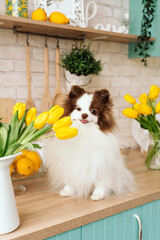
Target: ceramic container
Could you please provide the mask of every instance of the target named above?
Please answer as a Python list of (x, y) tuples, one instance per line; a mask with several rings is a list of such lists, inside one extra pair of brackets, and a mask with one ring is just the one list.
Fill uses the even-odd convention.
[(71, 74), (69, 71), (65, 69), (65, 73), (66, 85), (66, 91), (69, 92), (71, 88), (72, 85), (78, 85), (84, 87), (88, 85), (91, 81), (91, 79), (92, 75), (83, 76), (85, 75), (78, 76), (75, 74)]
[(8, 233), (13, 231), (19, 227), (20, 221), (15, 198), (13, 187), (10, 174), (10, 170), (9, 168), (15, 157), (22, 153), (18, 153), (18, 154), (0, 158), (0, 235)]
[(28, 0), (6, 0), (6, 15), (17, 17), (23, 17), (28, 18)]

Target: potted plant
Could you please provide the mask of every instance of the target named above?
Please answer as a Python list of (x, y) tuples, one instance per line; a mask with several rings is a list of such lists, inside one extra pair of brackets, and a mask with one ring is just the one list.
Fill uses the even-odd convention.
[(76, 46), (73, 46), (71, 51), (66, 53), (61, 56), (62, 66), (62, 67), (66, 69), (65, 70), (66, 86), (68, 91), (72, 85), (79, 85), (84, 86), (88, 85), (91, 80), (91, 76), (94, 75), (98, 75), (101, 70), (102, 72), (102, 64), (100, 60), (96, 60), (95, 57), (95, 52), (90, 50), (90, 44), (86, 45), (82, 44), (78, 45), (77, 43)]

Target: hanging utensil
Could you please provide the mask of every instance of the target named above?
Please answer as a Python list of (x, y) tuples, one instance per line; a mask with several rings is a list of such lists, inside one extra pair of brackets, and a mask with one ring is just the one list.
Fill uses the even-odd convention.
[(60, 54), (59, 43), (59, 39), (57, 40), (56, 53), (56, 85), (57, 83), (56, 88), (53, 99), (53, 105), (62, 105), (66, 95), (63, 92), (61, 87), (60, 78)]
[(42, 111), (48, 111), (52, 105), (52, 102), (49, 90), (49, 59), (48, 52), (47, 37), (46, 39), (44, 49), (44, 71), (45, 83), (45, 87), (42, 99), (41, 105), (42, 107)]
[(12, 118), (13, 114), (14, 100), (11, 98), (0, 98), (0, 118), (2, 118), (1, 122), (8, 123), (9, 123), (11, 118)]
[(28, 36), (27, 34), (26, 47), (25, 45), (26, 55), (26, 63), (27, 79), (27, 96), (26, 105), (26, 109), (30, 109), (30, 108), (34, 107), (34, 105), (31, 95), (31, 68), (30, 53), (30, 46), (28, 40)]

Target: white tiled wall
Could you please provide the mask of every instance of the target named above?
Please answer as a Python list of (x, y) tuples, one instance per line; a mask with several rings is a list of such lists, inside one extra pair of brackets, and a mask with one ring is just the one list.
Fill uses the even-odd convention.
[[(150, 58), (148, 62), (148, 66), (146, 69), (139, 59), (128, 59), (128, 45), (126, 44), (113, 43), (98, 41), (92, 43), (92, 49), (98, 52), (97, 57), (101, 59), (104, 64), (104, 69), (100, 76), (93, 77), (93, 79), (89, 86), (90, 90), (105, 88), (109, 89), (114, 102), (114, 110), (119, 129), (120, 142), (135, 147), (137, 146), (132, 137), (131, 130), (131, 120), (123, 117), (121, 113), (122, 109), (129, 106), (123, 99), (123, 97), (127, 92), (137, 98), (140, 93), (148, 92), (151, 84), (159, 84), (160, 72), (160, 59), (156, 58)], [(25, 50), (25, 43), (26, 39), (25, 35), (15, 36), (11, 30), (0, 30), (0, 97), (11, 97), (15, 99), (15, 101), (21, 101), (25, 102), (27, 96), (26, 81)], [(41, 111), (41, 98), (43, 93), (44, 87), (43, 60), (43, 55), (44, 37), (30, 36), (29, 39), (31, 47), (32, 80), (32, 94), (36, 107)], [(108, 0), (95, 0), (98, 10), (97, 15), (89, 22), (89, 26), (92, 27), (101, 22), (104, 26), (108, 23), (117, 24), (118, 27), (121, 23), (121, 15), (129, 9), (129, 0), (116, 0), (112, 1)], [(49, 78), (50, 84), (50, 92), (52, 97), (54, 92), (56, 83), (55, 72), (55, 52), (56, 40), (52, 39), (48, 39), (50, 65), (50, 74)], [(68, 49), (71, 49), (73, 42), (60, 40), (60, 46), (61, 52)], [(1, 0), (2, 4), (0, 2), (0, 13), (4, 13), (5, 6), (5, 1)], [(65, 85), (64, 72), (61, 68), (61, 81), (64, 88)], [(30, 16), (33, 9), (33, 1), (29, 0), (29, 14)], [(89, 1), (85, 0), (85, 6)]]

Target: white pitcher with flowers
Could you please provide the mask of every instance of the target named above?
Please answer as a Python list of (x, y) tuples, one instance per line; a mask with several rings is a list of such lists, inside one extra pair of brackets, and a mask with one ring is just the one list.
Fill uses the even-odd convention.
[(36, 140), (48, 137), (48, 135), (42, 136), (52, 131), (56, 123), (56, 131), (49, 135), (49, 137), (54, 136), (62, 140), (74, 137), (78, 134), (78, 130), (74, 127), (70, 127), (72, 123), (71, 118), (67, 117), (61, 118), (64, 112), (63, 108), (57, 105), (52, 107), (49, 111), (43, 112), (37, 116), (37, 112), (36, 108), (32, 108), (29, 110), (25, 110), (25, 104), (21, 103), (17, 103), (14, 107), (13, 112), (13, 116), (11, 119), (10, 124), (2, 123), (0, 120), (0, 235), (8, 233), (19, 227), (20, 221), (18, 212), (13, 188), (10, 173), (10, 166), (16, 156), (20, 154), (23, 149), (29, 149), (33, 151), (36, 148), (40, 148), (39, 145), (34, 143)]

